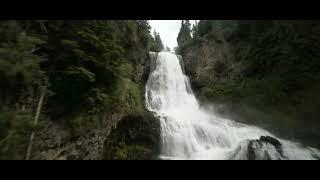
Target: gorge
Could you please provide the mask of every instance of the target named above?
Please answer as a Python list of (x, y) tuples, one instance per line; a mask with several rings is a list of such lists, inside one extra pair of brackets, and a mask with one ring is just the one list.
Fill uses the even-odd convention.
[[(302, 145), (281, 139), (278, 141), (269, 136), (275, 136), (270, 133), (260, 128), (243, 124), (230, 120), (221, 118), (200, 108), (199, 104), (191, 90), (188, 77), (183, 73), (180, 61), (176, 55), (169, 52), (162, 52), (157, 54), (151, 52), (153, 68), (146, 86), (146, 105), (149, 110), (155, 112), (160, 119), (161, 125), (161, 159), (225, 159), (244, 160), (248, 159), (269, 160), (274, 160), (287, 159), (296, 160), (319, 159), (320, 151), (309, 147), (303, 147)], [(269, 138), (270, 141), (263, 141)], [(276, 143), (272, 143), (273, 139)]]
[(320, 160), (320, 136), (320, 94), (320, 24), (318, 20), (196, 20), (153, 21), (145, 20), (0, 20), (0, 160), (195, 160)]

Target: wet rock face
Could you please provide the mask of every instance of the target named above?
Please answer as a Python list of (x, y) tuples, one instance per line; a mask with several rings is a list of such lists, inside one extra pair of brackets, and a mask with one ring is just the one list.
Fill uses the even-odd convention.
[(112, 131), (104, 143), (104, 159), (111, 160), (144, 160), (155, 159), (158, 155), (159, 151), (160, 135), (160, 123), (158, 119), (154, 117), (152, 113), (144, 112), (130, 115), (123, 118), (118, 124), (116, 128), (112, 130)]
[(282, 160), (286, 158), (283, 155), (282, 146), (280, 142), (276, 139), (272, 137), (268, 136), (261, 136), (259, 140), (249, 140), (245, 141), (239, 145), (239, 146), (236, 150), (231, 153), (230, 158), (230, 159), (235, 160)]
[(272, 144), (281, 155), (283, 154), (282, 147), (281, 143), (276, 139), (269, 136), (261, 136), (260, 139), (261, 142), (263, 142), (267, 143)]
[(247, 151), (248, 160), (281, 160), (282, 154), (277, 150), (274, 149), (276, 148), (267, 142), (263, 142), (259, 140), (253, 140), (255, 141), (250, 141), (248, 145), (248, 153)]
[(154, 52), (149, 52), (149, 56), (148, 57), (145, 61), (143, 68), (142, 82), (145, 84), (148, 81), (150, 73), (152, 73), (154, 70), (156, 66), (156, 59), (158, 55), (158, 53)]
[[(34, 147), (32, 153), (31, 159), (36, 160), (96, 160), (101, 159), (101, 151), (103, 142), (99, 131), (90, 129), (84, 129), (76, 133), (72, 133), (69, 129), (63, 126), (57, 124), (50, 121), (43, 121), (39, 123), (44, 130), (39, 131), (37, 135), (34, 143)], [(108, 128), (101, 130), (105, 133), (109, 132)]]

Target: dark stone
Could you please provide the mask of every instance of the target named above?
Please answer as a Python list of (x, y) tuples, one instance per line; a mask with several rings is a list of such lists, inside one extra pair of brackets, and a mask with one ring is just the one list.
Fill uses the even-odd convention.
[[(283, 158), (283, 154), (282, 147), (281, 143), (276, 139), (272, 137), (268, 136), (261, 136), (259, 140), (253, 140), (249, 141), (248, 146), (248, 153), (247, 153), (249, 161), (250, 160), (258, 160), (256, 159), (263, 160), (271, 160), (271, 157), (268, 151), (267, 150), (262, 148), (263, 147), (263, 143), (267, 143), (273, 145), (277, 151), (280, 155), (279, 159)], [(258, 151), (263, 152), (261, 157), (261, 153), (259, 157), (257, 155)]]
[(145, 84), (148, 80), (149, 76), (151, 72), (151, 62), (149, 61), (152, 61), (148, 58), (149, 59), (145, 60), (145, 62), (143, 66), (142, 81), (140, 82), (143, 82)]
[(320, 157), (319, 156), (315, 154), (311, 154), (314, 159), (319, 160), (320, 160)]
[(265, 142), (267, 142), (275, 146), (276, 147), (281, 146), (280, 140), (279, 142), (277, 139), (276, 139), (269, 136), (261, 136), (260, 139), (260, 141)]
[(78, 160), (79, 158), (77, 154), (72, 154), (67, 156), (67, 160)]
[[(232, 152), (231, 152), (229, 157), (230, 159), (239, 160), (270, 160), (275, 159), (275, 158), (280, 160), (282, 159), (286, 159), (283, 155), (282, 150), (282, 146), (280, 142), (276, 139), (268, 136), (263, 136), (256, 140), (248, 140), (241, 142), (239, 146)], [(274, 146), (276, 151), (275, 153), (273, 149), (265, 148), (267, 144)], [(271, 153), (277, 156), (277, 157), (272, 156), (270, 155)]]
[[(268, 151), (265, 151), (262, 147), (263, 145), (261, 141), (257, 140), (250, 140), (248, 146), (248, 150), (247, 154), (248, 156), (248, 160), (271, 160), (271, 156), (269, 155)], [(258, 156), (259, 155), (257, 155), (260, 150), (260, 154), (262, 151), (263, 153)]]
[(146, 84), (147, 80), (148, 81), (150, 73), (151, 73), (155, 70), (156, 66), (156, 61), (158, 54), (159, 53), (153, 52), (149, 52), (149, 54), (144, 60), (143, 68), (142, 79), (143, 84)]
[(272, 144), (277, 150), (281, 155), (283, 154), (281, 142), (276, 139), (272, 137), (268, 136), (261, 136), (260, 139), (261, 142), (264, 142)]
[(112, 130), (112, 131), (107, 138), (104, 143), (104, 159), (115, 160), (143, 160), (156, 159), (159, 153), (160, 145), (160, 121), (152, 113), (148, 112), (144, 112), (142, 113), (137, 113), (129, 115), (125, 117), (118, 123), (116, 128)]
[(224, 42), (221, 40), (216, 40), (216, 43), (221, 44)]
[(250, 141), (248, 145), (248, 154), (247, 152), (248, 156), (248, 159), (251, 160), (255, 160), (256, 159), (254, 147), (253, 149), (253, 143), (256, 141)]

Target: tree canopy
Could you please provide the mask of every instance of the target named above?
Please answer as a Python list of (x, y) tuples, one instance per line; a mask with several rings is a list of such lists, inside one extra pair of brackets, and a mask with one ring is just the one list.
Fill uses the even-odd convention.
[(157, 50), (164, 48), (159, 35), (154, 39), (150, 33), (151, 28), (148, 21), (143, 20), (22, 20), (2, 20), (0, 24), (0, 81), (2, 85), (0, 89), (0, 158), (19, 159), (23, 158), (28, 135), (39, 97), (41, 88), (47, 88), (49, 92), (44, 104), (46, 113), (53, 121), (60, 121), (74, 129), (80, 123), (75, 121), (74, 115), (88, 117), (87, 121), (92, 117), (97, 117), (110, 112), (115, 112), (122, 108), (142, 108), (140, 87), (135, 77), (136, 69), (156, 43)]

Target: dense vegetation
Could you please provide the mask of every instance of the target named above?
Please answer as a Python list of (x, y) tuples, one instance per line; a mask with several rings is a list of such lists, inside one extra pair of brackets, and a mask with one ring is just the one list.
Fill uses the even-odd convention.
[[(171, 51), (162, 42), (159, 33), (155, 32), (151, 35), (149, 22), (144, 20), (117, 20), (2, 20), (0, 27), (0, 159), (24, 159), (30, 142), (29, 138), (32, 132), (36, 132), (36, 142), (33, 149), (38, 152), (50, 150), (50, 158), (56, 157), (73, 159), (94, 158), (137, 159), (153, 157), (158, 136), (158, 124), (154, 125), (150, 114), (146, 114), (143, 104), (144, 85), (147, 74), (146, 70), (149, 51)], [(185, 71), (190, 78), (194, 89), (201, 100), (225, 105), (219, 112), (224, 115), (269, 127), (273, 130), (280, 129), (279, 133), (302, 140), (311, 145), (319, 147), (320, 109), (320, 83), (320, 25), (319, 21), (306, 20), (302, 21), (291, 20), (201, 20), (191, 27), (190, 21), (186, 20), (181, 22), (181, 29), (177, 38), (178, 46), (175, 51), (183, 56), (185, 64)], [(40, 123), (34, 124), (37, 109), (41, 106)], [(39, 105), (42, 94), (45, 102)], [(150, 133), (150, 128), (157, 129)], [(109, 147), (102, 150), (100, 146)]]
[(9, 20), (0, 22), (0, 137), (0, 159), (24, 159), (31, 131), (42, 129), (32, 124), (41, 94), (45, 91), (45, 99), (41, 115), (42, 119), (59, 123), (68, 128), (73, 132), (85, 126), (89, 127), (101, 125), (109, 114), (120, 113), (131, 113), (143, 111), (143, 92), (141, 78), (144, 62), (148, 57), (148, 51), (161, 51), (163, 47), (159, 34), (155, 34), (155, 39), (150, 35), (151, 28), (147, 20), (132, 21), (122, 20), (117, 21), (105, 20), (75, 20), (71, 21), (61, 20)]
[(161, 39), (160, 34), (155, 31), (154, 32), (154, 41), (150, 41), (152, 42), (151, 45), (150, 51), (156, 52), (160, 52), (160, 51), (164, 50), (164, 46)]
[(188, 46), (192, 39), (191, 38), (191, 33), (190, 35), (191, 29), (191, 25), (189, 21), (189, 20), (184, 21), (184, 19), (181, 23), (181, 28), (177, 38), (178, 46), (180, 48), (176, 49), (176, 54), (178, 54), (183, 53), (186, 47)]
[(108, 137), (105, 142), (104, 147), (105, 145), (103, 159), (120, 160), (124, 160), (128, 159), (135, 160), (140, 160), (157, 159), (160, 149), (159, 145), (160, 139), (160, 123), (152, 113), (148, 112), (144, 113), (139, 113), (132, 115), (126, 116), (117, 124), (118, 128), (113, 130)]
[(230, 112), (234, 113), (236, 118), (241, 117), (253, 123), (261, 123), (267, 126), (272, 125), (274, 129), (283, 127), (288, 134), (292, 132), (295, 138), (314, 139), (313, 145), (319, 146), (317, 140), (320, 136), (319, 131), (320, 124), (319, 117), (320, 97), (318, 93), (320, 76), (320, 54), (319, 50), (320, 36), (320, 21), (260, 20), (201, 20), (190, 30), (187, 20), (183, 24), (178, 38), (179, 50), (185, 61), (186, 72), (191, 78), (192, 83), (197, 93), (202, 99), (221, 104), (227, 104)]

